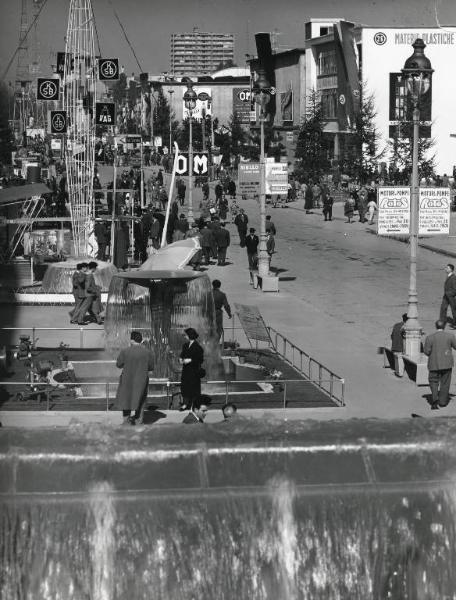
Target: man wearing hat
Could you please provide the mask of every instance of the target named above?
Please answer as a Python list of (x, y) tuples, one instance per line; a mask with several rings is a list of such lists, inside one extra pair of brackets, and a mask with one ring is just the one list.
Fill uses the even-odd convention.
[(259, 239), (257, 235), (255, 235), (255, 229), (250, 227), (249, 231), (249, 235), (245, 239), (245, 244), (247, 252), (249, 267), (250, 271), (257, 268), (257, 257), (258, 259), (257, 251), (259, 243)]
[[(120, 378), (116, 396), (116, 407), (122, 411), (124, 424), (136, 425), (136, 420), (142, 422), (143, 406), (147, 396), (148, 384), (148, 372), (154, 368), (154, 361), (152, 352), (142, 344), (142, 336), (140, 332), (132, 331), (131, 338), (130, 347), (122, 349), (117, 359), (116, 366), (123, 369)], [(131, 411), (135, 412), (131, 417)]]
[(182, 365), (181, 382), (182, 405), (180, 410), (192, 409), (193, 404), (201, 395), (201, 378), (204, 374), (202, 368), (202, 364), (204, 360), (204, 352), (197, 340), (199, 336), (196, 330), (190, 327), (184, 330), (187, 340), (183, 345), (179, 360), (180, 364)]

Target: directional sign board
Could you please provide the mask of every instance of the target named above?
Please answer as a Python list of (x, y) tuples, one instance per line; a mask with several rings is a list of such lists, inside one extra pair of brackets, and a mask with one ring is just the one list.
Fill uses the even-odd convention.
[(450, 208), (451, 204), (450, 189), (447, 187), (441, 187), (439, 188), (420, 188), (419, 193), (419, 235), (424, 235), (449, 234), (450, 222)]
[(176, 173), (179, 175), (208, 175), (208, 153), (193, 153), (193, 172), (189, 173), (189, 153), (180, 153), (177, 158), (177, 162)]
[(96, 102), (95, 121), (95, 125), (115, 125), (115, 103)]
[(261, 191), (260, 187), (261, 173), (260, 163), (244, 163), (240, 162), (238, 166), (238, 192), (242, 197), (251, 198), (259, 197)]
[(266, 175), (266, 187), (265, 194), (287, 194), (288, 190), (288, 166), (284, 163), (265, 163)]
[(51, 134), (62, 134), (66, 133), (67, 129), (67, 112), (63, 110), (59, 110), (57, 111), (50, 111), (50, 130)]
[(37, 99), (42, 100), (51, 101), (58, 100), (59, 96), (59, 92), (60, 80), (55, 78), (37, 78)]
[(408, 235), (410, 230), (410, 187), (380, 187), (378, 190), (378, 235)]
[(112, 81), (119, 79), (119, 73), (118, 58), (108, 58), (102, 59), (101, 57), (98, 61), (99, 80), (103, 80)]

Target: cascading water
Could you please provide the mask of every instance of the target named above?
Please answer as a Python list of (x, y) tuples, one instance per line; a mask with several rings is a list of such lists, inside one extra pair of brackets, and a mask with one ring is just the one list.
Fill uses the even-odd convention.
[(183, 342), (183, 330), (188, 327), (194, 327), (200, 335), (199, 341), (203, 347), (205, 354), (205, 366), (208, 377), (216, 378), (219, 371), (220, 355), (215, 327), (215, 311), (212, 296), (212, 287), (208, 275), (198, 275), (190, 271), (167, 273), (156, 271), (155, 278), (141, 278), (133, 273), (127, 277), (120, 275), (112, 278), (108, 296), (105, 324), (106, 340), (106, 348), (114, 354), (129, 344), (131, 330), (139, 330), (154, 352), (155, 358), (154, 377), (173, 377), (178, 369), (178, 359)]
[(0, 432), (1, 485), (0, 596), (2, 600), (119, 600), (130, 599), (186, 600), (433, 600), (456, 597), (456, 514), (453, 440), (456, 424), (424, 424), (365, 421), (328, 423), (240, 420), (236, 422), (194, 427), (179, 426), (126, 429), (95, 426), (25, 432), (20, 430)]

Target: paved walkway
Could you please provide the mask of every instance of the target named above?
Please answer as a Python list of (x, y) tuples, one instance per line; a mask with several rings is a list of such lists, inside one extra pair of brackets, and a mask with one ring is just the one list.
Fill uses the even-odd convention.
[[(280, 293), (266, 293), (254, 289), (250, 284), (245, 250), (239, 247), (237, 234), (233, 225), (228, 225), (233, 240), (228, 253), (229, 264), (224, 267), (210, 265), (207, 272), (210, 278), (219, 278), (231, 304), (235, 302), (257, 306), (268, 324), (346, 380), (346, 408), (296, 409), (265, 411), (283, 418), (342, 419), (361, 417), (403, 418), (415, 413), (431, 418), (456, 417), (456, 400), (443, 410), (431, 412), (426, 401), (429, 387), (418, 387), (406, 377), (398, 379), (391, 370), (383, 368), (383, 357), (377, 353), (377, 348), (389, 342), (389, 333), (392, 325), (406, 309), (408, 281), (400, 291), (389, 289), (387, 279), (380, 281), (376, 292), (366, 290), (364, 299), (363, 275), (376, 259), (388, 260), (390, 252), (396, 262), (391, 264), (392, 273), (400, 267), (402, 279), (406, 279), (408, 244), (376, 237), (374, 227), (345, 223), (342, 204), (335, 204), (333, 222), (325, 224), (319, 210), (307, 215), (303, 209), (303, 200), (268, 211), (278, 227), (277, 243), (278, 251), (272, 262), (280, 271)], [(423, 264), (422, 282), (423, 317), (421, 322), (426, 332), (432, 331), (443, 283), (443, 265), (456, 257), (455, 231), (456, 217), (452, 214), (451, 237), (439, 236), (420, 240), (419, 265)], [(314, 239), (322, 240), (323, 233), (329, 249), (330, 239), (334, 240), (331, 252), (344, 253), (348, 273), (356, 273), (356, 277), (338, 277), (339, 264), (325, 265), (325, 256), (315, 244)], [(360, 301), (354, 309), (353, 319), (347, 318), (343, 304), (344, 293), (349, 293), (351, 288), (356, 288)], [(238, 203), (244, 206), (253, 226), (259, 229), (259, 209), (255, 200)], [(27, 417), (32, 422), (66, 423), (71, 416), (67, 413), (60, 418), (57, 414)], [(322, 288), (327, 283), (322, 278), (322, 269), (333, 269), (333, 284), (332, 305), (328, 301), (328, 291)], [(354, 241), (367, 261), (357, 265), (355, 271), (348, 271), (353, 253)], [(118, 414), (92, 413), (80, 419), (119, 422)], [(159, 422), (180, 422), (183, 416), (175, 411)], [(4, 424), (15, 422), (15, 415), (2, 413), (0, 417)], [(199, 203), (200, 189), (194, 191), (195, 209)], [(221, 415), (212, 413), (207, 421), (218, 421)], [(59, 308), (52, 314), (55, 321), (62, 312)], [(318, 260), (308, 260), (313, 249)], [(257, 411), (254, 415), (264, 417), (263, 411)], [(452, 384), (452, 393), (456, 393), (456, 385)], [(439, 259), (439, 254), (450, 258)], [(287, 228), (287, 238), (282, 234)], [(339, 290), (342, 304), (338, 302)], [(369, 272), (366, 281), (373, 276)]]

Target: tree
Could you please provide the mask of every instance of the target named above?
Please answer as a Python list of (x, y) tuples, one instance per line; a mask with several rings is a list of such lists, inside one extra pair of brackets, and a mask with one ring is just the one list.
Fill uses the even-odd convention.
[(125, 73), (120, 73), (119, 78), (112, 86), (111, 90), (113, 99), (117, 106), (121, 106), (126, 101), (127, 95), (127, 78)]
[(223, 61), (223, 60), (216, 66), (215, 71), (217, 71), (229, 68), (235, 67), (238, 65), (231, 59), (230, 59)]
[(364, 83), (361, 90), (361, 98), (360, 109), (356, 117), (352, 133), (346, 136), (346, 142), (343, 148), (340, 164), (341, 171), (346, 174), (357, 178), (363, 183), (372, 179), (377, 170), (378, 164), (385, 154), (386, 149), (379, 150), (380, 135), (375, 125), (375, 120), (377, 113), (375, 106), (375, 99), (373, 94), (369, 94)]
[(176, 139), (179, 127), (178, 122), (174, 119), (175, 115), (168, 100), (163, 91), (162, 87), (159, 87), (157, 94), (153, 98), (152, 103), (154, 130), (154, 136), (158, 135), (162, 137), (162, 143), (165, 147), (169, 145), (170, 127), (170, 115), (171, 117), (171, 124), (173, 132), (173, 138)]
[(329, 143), (324, 134), (325, 119), (323, 118), (321, 102), (319, 94), (313, 89), (307, 98), (306, 113), (300, 128), (297, 141), (295, 156), (301, 164), (297, 165), (309, 176), (318, 178), (330, 168), (330, 162), (328, 157), (329, 151)]
[(14, 136), (9, 124), (9, 107), (12, 100), (10, 91), (5, 82), (0, 82), (0, 162), (3, 164), (11, 164), (11, 153), (14, 148)]
[[(413, 135), (413, 123), (406, 121), (395, 128), (395, 135), (388, 143), (394, 164), (407, 175), (411, 175), (412, 169)], [(427, 178), (435, 175), (435, 154), (430, 154), (431, 149), (435, 146), (435, 140), (430, 137), (423, 137), (424, 129), (420, 127), (420, 136), (418, 142), (418, 170), (420, 178), (424, 177)]]

